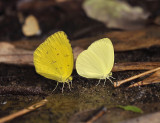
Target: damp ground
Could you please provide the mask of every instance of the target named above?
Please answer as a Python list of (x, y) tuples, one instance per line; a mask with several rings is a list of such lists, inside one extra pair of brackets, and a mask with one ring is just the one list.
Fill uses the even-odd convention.
[[(64, 93), (61, 92), (62, 84), (60, 84), (55, 91), (51, 94), (52, 91), (56, 85), (55, 81), (47, 79), (39, 75), (35, 71), (34, 66), (5, 64), (0, 64), (0, 80), (1, 86), (6, 86), (10, 85), (26, 87), (31, 86), (35, 87), (40, 87), (43, 91), (47, 93), (47, 96), (41, 95), (34, 95), (22, 94), (24, 95), (16, 94), (12, 95), (10, 94), (0, 95), (0, 117), (2, 117), (15, 112), (19, 110), (27, 107), (42, 100), (42, 99), (47, 98), (49, 102), (44, 106), (36, 110), (25, 115), (10, 121), (11, 122), (22, 123), (20, 122), (29, 123), (33, 123), (37, 122), (42, 123), (53, 123), (51, 122), (57, 123), (78, 122), (82, 121), (96, 109), (102, 106), (106, 106), (107, 110), (105, 121), (113, 123), (117, 123), (121, 121), (140, 116), (146, 114), (155, 112), (160, 111), (160, 84), (155, 84), (139, 87), (127, 88), (128, 85), (137, 81), (139, 81), (139, 79), (130, 82), (118, 88), (114, 88), (110, 81), (106, 82), (105, 87), (103, 84), (103, 79), (97, 87), (98, 80), (94, 79), (88, 79), (81, 77), (77, 74), (76, 70), (74, 70), (72, 75), (74, 79), (73, 80), (73, 87), (71, 91), (69, 89), (67, 83), (64, 89)], [(122, 62), (126, 62), (133, 61), (137, 62), (146, 61), (160, 61), (160, 47), (150, 47), (152, 48), (132, 51), (120, 52), (115, 53), (115, 63)], [(144, 71), (125, 71), (121, 72), (114, 72), (112, 77), (117, 78), (113, 81), (118, 81), (143, 72)], [(143, 114), (135, 113), (116, 108), (117, 105), (134, 105), (142, 109), (144, 112)], [(76, 117), (77, 112), (80, 117)]]

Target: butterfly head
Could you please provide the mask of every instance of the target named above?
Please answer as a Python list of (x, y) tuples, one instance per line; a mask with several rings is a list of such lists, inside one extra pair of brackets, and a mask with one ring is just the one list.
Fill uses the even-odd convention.
[(100, 78), (102, 79), (106, 79), (107, 77), (107, 79), (111, 77), (112, 77), (112, 72), (108, 73), (110, 74), (105, 74)]
[(70, 77), (69, 77), (64, 81), (67, 83), (71, 82), (73, 78), (71, 75)]

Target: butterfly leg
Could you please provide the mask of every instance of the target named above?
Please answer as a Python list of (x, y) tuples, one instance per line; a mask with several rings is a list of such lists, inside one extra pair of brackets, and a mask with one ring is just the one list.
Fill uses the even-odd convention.
[(71, 83), (71, 88), (73, 88), (72, 84), (72, 80)]
[(102, 86), (105, 86), (106, 80), (105, 78), (104, 85)]
[(112, 80), (108, 77), (107, 79), (109, 79), (112, 84), (114, 84)]
[(63, 83), (62, 90), (62, 94), (64, 89), (64, 84), (66, 83)]
[(69, 89), (71, 92), (71, 86), (69, 82), (68, 83)]
[(96, 85), (97, 87), (100, 83), (101, 79), (99, 79), (99, 81)]
[(113, 79), (117, 79), (112, 76), (112, 72), (110, 72), (108, 76), (109, 77)]
[(111, 76), (109, 76), (113, 79), (117, 79), (115, 78)]
[(56, 87), (52, 90), (52, 94), (54, 90), (55, 91), (58, 86), (59, 82), (58, 84), (58, 81)]
[[(111, 76), (109, 76), (110, 78), (115, 79), (117, 79)], [(110, 80), (113, 85), (114, 83), (114, 82), (109, 79)], [(116, 87), (118, 85), (117, 81), (116, 83)]]

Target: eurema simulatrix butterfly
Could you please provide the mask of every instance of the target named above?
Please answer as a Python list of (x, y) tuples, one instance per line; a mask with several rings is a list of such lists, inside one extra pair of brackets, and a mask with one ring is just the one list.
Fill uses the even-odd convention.
[(83, 51), (78, 57), (76, 61), (76, 67), (77, 73), (81, 76), (86, 78), (90, 78), (99, 79), (99, 81), (97, 85), (99, 84), (101, 79), (103, 79), (105, 80), (104, 85), (106, 81), (106, 78), (110, 80), (112, 82), (110, 78), (112, 74), (111, 71), (113, 67), (114, 61), (114, 50), (111, 40), (107, 38), (104, 38), (97, 41), (96, 41), (89, 46), (87, 50)]
[(49, 37), (41, 44), (39, 46), (35, 51), (34, 54), (34, 62), (35, 68), (37, 73), (47, 78), (57, 81), (57, 85), (54, 90), (55, 90), (58, 85), (59, 82), (63, 83), (62, 92), (63, 93), (64, 84), (67, 83), (69, 86), (70, 89), (70, 81), (72, 85), (72, 79), (71, 75), (73, 70), (73, 56), (72, 49), (66, 34), (62, 31), (60, 31), (55, 33)]

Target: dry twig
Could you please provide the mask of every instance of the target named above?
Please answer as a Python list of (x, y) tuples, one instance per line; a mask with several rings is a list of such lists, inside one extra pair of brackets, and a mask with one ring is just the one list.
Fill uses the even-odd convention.
[(160, 83), (160, 70), (157, 71), (153, 74), (147, 78), (142, 81), (140, 81), (129, 86), (129, 88), (132, 87), (145, 85), (155, 83)]
[(107, 107), (102, 107), (100, 111), (97, 112), (99, 113), (96, 113), (93, 117), (89, 119), (86, 123), (92, 123), (101, 117), (105, 114), (107, 109), (105, 108)]
[(43, 100), (37, 103), (32, 105), (33, 106), (30, 106), (27, 108), (21, 110), (15, 113), (9, 115), (2, 118), (0, 118), (0, 123), (3, 123), (11, 120), (15, 118), (23, 115), (36, 109), (43, 106), (44, 105), (49, 101), (46, 99)]
[(114, 82), (114, 87), (116, 87), (120, 86), (120, 85), (132, 80), (133, 80), (146, 75), (154, 72), (160, 70), (160, 67), (153, 69), (145, 72), (131, 77), (117, 82)]

